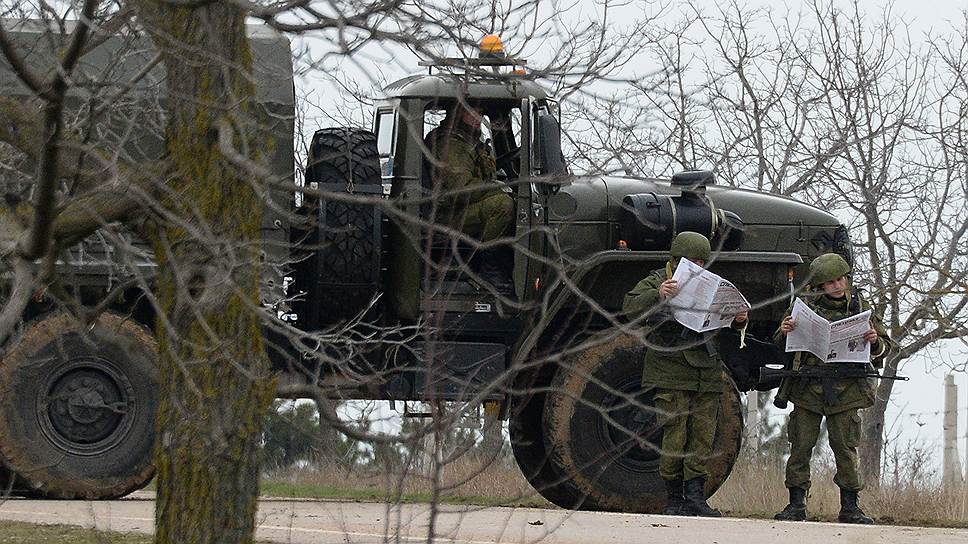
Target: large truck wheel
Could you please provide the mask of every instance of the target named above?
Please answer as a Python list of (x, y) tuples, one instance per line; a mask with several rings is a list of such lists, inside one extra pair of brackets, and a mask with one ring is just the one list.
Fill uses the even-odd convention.
[(306, 181), (326, 186), (339, 186), (348, 191), (355, 186), (372, 186), (381, 184), (380, 158), (378, 153), (376, 134), (362, 129), (340, 127), (318, 129), (315, 133), (311, 143), (309, 163), (306, 175)]
[(155, 474), (152, 459), (155, 438), (155, 420), (158, 404), (157, 345), (148, 332), (136, 323), (114, 314), (103, 314), (89, 330), (83, 330), (76, 319), (66, 314), (53, 314), (31, 324), (0, 359), (0, 455), (4, 464), (18, 474), (18, 485), (27, 495), (60, 499), (104, 499), (122, 496), (145, 486)]
[[(577, 505), (578, 509), (650, 513), (660, 512), (666, 503), (665, 486), (658, 473), (659, 450), (662, 434), (652, 410), (651, 394), (643, 391), (640, 384), (645, 350), (638, 340), (629, 336), (621, 336), (583, 352), (561, 367), (552, 382), (544, 410), (545, 443), (551, 464), (566, 475), (583, 500)], [(739, 393), (727, 379), (720, 411), (714, 445), (715, 456), (706, 462), (709, 473), (705, 491), (709, 497), (719, 488), (731, 471), (741, 446), (743, 424)]]
[(581, 502), (582, 498), (568, 482), (568, 476), (551, 463), (544, 443), (545, 439), (542, 427), (542, 419), (546, 394), (541, 392), (515, 398), (512, 403), (509, 432), (512, 451), (517, 465), (532, 487), (553, 504), (567, 508), (573, 508)]

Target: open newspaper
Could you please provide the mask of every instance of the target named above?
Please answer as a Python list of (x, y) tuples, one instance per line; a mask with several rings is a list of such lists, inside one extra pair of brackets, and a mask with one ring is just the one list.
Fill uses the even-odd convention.
[(786, 337), (786, 352), (808, 351), (827, 363), (842, 362), (856, 362), (867, 363), (870, 359), (870, 344), (864, 340), (863, 334), (871, 328), (870, 322), (871, 310), (840, 320), (831, 322), (819, 315), (807, 306), (801, 299), (796, 298), (791, 315), (797, 325)]
[(729, 326), (736, 314), (751, 307), (743, 295), (732, 283), (684, 258), (682, 258), (672, 278), (678, 282), (678, 293), (668, 301), (674, 318), (682, 325), (696, 332), (703, 332)]

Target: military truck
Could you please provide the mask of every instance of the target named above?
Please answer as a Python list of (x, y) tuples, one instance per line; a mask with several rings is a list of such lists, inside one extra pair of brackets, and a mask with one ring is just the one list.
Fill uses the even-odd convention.
[[(263, 296), (281, 317), (266, 326), (269, 355), (283, 383), (321, 384), (340, 398), (486, 405), (488, 413), (508, 419), (513, 454), (525, 478), (549, 501), (566, 508), (643, 512), (660, 511), (665, 497), (657, 466), (661, 429), (656, 426), (649, 393), (640, 386), (645, 346), (620, 311), (624, 294), (650, 270), (665, 265), (672, 236), (686, 230), (707, 234), (717, 249), (711, 269), (736, 283), (754, 306), (749, 332), (764, 336), (774, 331), (796, 282), (812, 258), (833, 250), (851, 258), (847, 230), (831, 214), (789, 198), (722, 185), (711, 172), (689, 171), (664, 180), (572, 174), (562, 151), (560, 106), (526, 70), (526, 60), (506, 58), (496, 37), (479, 58), (440, 59), (422, 64), (427, 71), (389, 84), (375, 105), (372, 130), (338, 128), (318, 130), (311, 141), (302, 189), (269, 191), (263, 229), (266, 264)], [(152, 308), (140, 282), (122, 282), (152, 269), (150, 254), (136, 254), (137, 240), (123, 252), (104, 236), (91, 238), (71, 249), (61, 267), (78, 300), (93, 307), (119, 284), (126, 285), (95, 323), (84, 329), (41, 291), (25, 314), (21, 333), (4, 346), (0, 366), (0, 458), (13, 478), (13, 489), (32, 496), (97, 499), (121, 496), (146, 485), (152, 476), (153, 412), (157, 404)], [(476, 244), (442, 228), (434, 213), (431, 162), (424, 139), (447, 110), (471, 102), (483, 111), (486, 142), (497, 163), (498, 179), (515, 204), (514, 232), (502, 247), (510, 287), (495, 288), (476, 274)], [(275, 113), (278, 142), (270, 166), (281, 179), (293, 179), (294, 96), (287, 39), (253, 28), (258, 99)], [(706, 492), (711, 495), (727, 477), (739, 452), (743, 426), (739, 392), (754, 386), (745, 380), (727, 380)], [(135, 60), (148, 49), (115, 38), (97, 48), (88, 70), (123, 81), (145, 63)], [(31, 64), (44, 66), (45, 28), (21, 26), (15, 36), (22, 48), (33, 43)], [(156, 68), (135, 87), (133, 104), (153, 95), (165, 73)], [(366, 328), (344, 352), (324, 342), (330, 332)], [(8, 71), (0, 70), (4, 92), (26, 94)], [(144, 134), (138, 152), (158, 152), (157, 136)], [(121, 119), (98, 119), (92, 124), (114, 127)], [(91, 100), (81, 88), (72, 107)], [(124, 57), (108, 74), (106, 58)]]

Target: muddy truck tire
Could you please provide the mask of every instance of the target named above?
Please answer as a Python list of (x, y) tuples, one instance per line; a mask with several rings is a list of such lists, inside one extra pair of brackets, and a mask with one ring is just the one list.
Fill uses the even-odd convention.
[[(628, 336), (620, 336), (585, 351), (567, 361), (558, 369), (545, 402), (542, 425), (549, 462), (553, 469), (565, 474), (572, 494), (582, 498), (577, 504), (559, 504), (573, 509), (650, 513), (661, 512), (666, 498), (665, 485), (658, 473), (659, 451), (663, 431), (657, 426), (650, 392), (642, 391), (641, 382), (645, 351), (638, 339)], [(727, 379), (714, 442), (715, 456), (706, 461), (710, 475), (706, 483), (706, 495), (710, 496), (719, 488), (731, 471), (741, 446), (743, 424), (739, 393)]]
[(137, 323), (116, 314), (103, 314), (92, 327), (83, 327), (72, 315), (54, 314), (43, 317), (27, 326), (22, 334), (10, 344), (0, 360), (0, 461), (18, 476), (13, 492), (35, 497), (62, 499), (104, 499), (120, 497), (145, 486), (154, 475), (153, 454), (158, 396), (157, 347), (150, 333)]
[(546, 396), (543, 392), (529, 395), (523, 395), (513, 399), (509, 421), (509, 434), (512, 451), (517, 466), (531, 486), (550, 502), (565, 508), (574, 509), (582, 503), (584, 497), (572, 486), (567, 484), (568, 476), (560, 468), (550, 462), (548, 451), (545, 446), (545, 433), (542, 427), (542, 420)]

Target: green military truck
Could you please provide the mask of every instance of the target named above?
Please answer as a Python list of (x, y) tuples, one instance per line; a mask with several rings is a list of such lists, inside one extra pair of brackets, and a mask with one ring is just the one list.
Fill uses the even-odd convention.
[[(372, 130), (322, 129), (312, 137), (303, 191), (272, 190), (267, 195), (263, 233), (266, 261), (263, 296), (281, 317), (266, 327), (269, 355), (283, 383), (320, 384), (339, 398), (484, 404), (508, 420), (513, 454), (523, 474), (539, 493), (561, 507), (636, 512), (658, 512), (665, 500), (655, 447), (661, 435), (640, 385), (644, 348), (620, 315), (623, 296), (643, 275), (667, 262), (670, 238), (685, 229), (708, 234), (718, 251), (710, 268), (736, 283), (752, 303), (750, 333), (765, 336), (775, 330), (798, 274), (813, 257), (833, 250), (851, 257), (846, 230), (831, 214), (788, 198), (720, 185), (710, 172), (682, 172), (670, 180), (574, 175), (562, 153), (559, 106), (523, 68), (525, 61), (504, 58), (492, 47), (491, 55), (475, 59), (443, 59), (425, 64), (427, 72), (389, 84), (375, 105)], [(147, 484), (151, 477), (152, 415), (157, 404), (151, 335), (154, 313), (139, 283), (132, 283), (86, 335), (41, 291), (27, 312), (21, 332), (3, 347), (0, 371), (0, 457), (18, 491), (32, 496), (102, 498), (121, 496)], [(483, 111), (486, 141), (497, 162), (498, 180), (515, 202), (515, 229), (502, 254), (511, 287), (496, 289), (479, 279), (474, 247), (442, 231), (435, 219), (425, 135), (459, 102), (472, 102)], [(258, 96), (277, 121), (272, 170), (282, 179), (293, 179), (294, 98), (288, 40), (253, 28)], [(114, 236), (89, 238), (71, 250), (61, 267), (78, 300), (93, 305), (137, 271), (151, 274), (151, 259), (134, 240), (125, 251), (117, 250)], [(713, 493), (728, 475), (739, 451), (743, 425), (738, 393), (753, 386), (745, 379), (732, 381), (725, 391), (707, 493)], [(120, 82), (140, 68), (145, 50), (115, 37), (96, 48), (88, 70)], [(15, 37), (38, 67), (50, 42), (43, 28), (21, 26)], [(133, 91), (132, 108), (151, 94), (165, 75), (156, 68)], [(328, 333), (350, 327), (361, 332), (347, 349), (325, 343)], [(2, 66), (0, 85), (6, 93), (26, 93)], [(137, 150), (148, 155), (158, 150), (157, 136), (145, 135)], [(124, 118), (92, 120), (97, 126), (117, 126)], [(8, 188), (26, 180), (3, 172)], [(74, 107), (93, 100), (80, 89)], [(125, 62), (107, 63), (122, 54)]]

